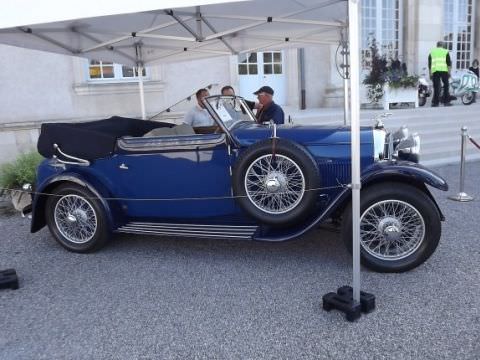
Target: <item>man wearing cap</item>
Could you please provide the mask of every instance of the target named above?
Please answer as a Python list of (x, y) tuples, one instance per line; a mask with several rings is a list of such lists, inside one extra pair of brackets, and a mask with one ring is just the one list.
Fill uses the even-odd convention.
[(256, 117), (258, 123), (269, 122), (273, 120), (275, 124), (284, 124), (284, 113), (281, 107), (275, 103), (274, 104), (273, 97), (274, 91), (271, 87), (267, 86), (263, 86), (253, 94), (257, 96), (259, 103), (263, 106), (257, 113)]

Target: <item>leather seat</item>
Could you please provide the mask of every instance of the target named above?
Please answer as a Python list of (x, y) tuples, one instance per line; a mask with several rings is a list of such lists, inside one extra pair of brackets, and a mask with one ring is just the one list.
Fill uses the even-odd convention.
[(171, 128), (157, 128), (150, 131), (143, 135), (143, 137), (153, 137), (161, 136), (184, 135), (194, 135), (195, 133), (193, 127), (187, 124), (181, 124), (175, 126)]

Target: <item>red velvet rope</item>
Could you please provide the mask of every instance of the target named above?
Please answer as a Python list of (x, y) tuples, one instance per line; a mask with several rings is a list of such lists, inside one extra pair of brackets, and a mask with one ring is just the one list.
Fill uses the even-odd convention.
[(475, 145), (480, 151), (480, 146), (473, 138), (469, 136), (469, 139), (473, 145)]

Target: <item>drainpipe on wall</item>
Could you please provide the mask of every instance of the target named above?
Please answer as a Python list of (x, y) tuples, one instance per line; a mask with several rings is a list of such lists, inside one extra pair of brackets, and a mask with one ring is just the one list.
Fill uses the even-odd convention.
[(473, 14), (472, 29), (477, 29), (473, 31), (472, 35), (474, 38), (474, 49), (472, 53), (474, 54), (474, 59), (479, 59), (480, 57), (480, 5), (477, 1), (473, 1), (472, 5), (474, 6), (473, 10), (474, 10)]
[(300, 96), (300, 109), (302, 110), (306, 109), (306, 100), (305, 79), (305, 59), (304, 48), (300, 48), (298, 51), (298, 58), (299, 74)]

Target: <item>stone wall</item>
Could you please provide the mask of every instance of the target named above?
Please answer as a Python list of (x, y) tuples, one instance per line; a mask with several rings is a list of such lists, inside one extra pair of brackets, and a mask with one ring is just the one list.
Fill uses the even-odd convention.
[[(48, 120), (104, 118), (114, 115), (137, 117), (141, 115), (138, 83), (134, 81), (110, 82), (90, 82), (86, 79), (88, 67), (85, 59), (13, 47), (0, 44), (0, 85), (0, 124), (12, 123), (41, 122)], [(218, 57), (209, 59), (165, 64), (149, 67), (148, 80), (144, 81), (146, 110), (148, 114), (154, 114), (195, 92), (199, 88), (211, 84), (224, 84), (229, 82), (229, 57)]]
[[(14, 159), (18, 154), (35, 148), (41, 123), (55, 121), (85, 121), (105, 118), (115, 115), (130, 117), (140, 117), (141, 113), (138, 83), (129, 81), (96, 83), (87, 81), (88, 64), (85, 59), (8, 46), (0, 45), (0, 138), (0, 163)], [(221, 86), (230, 82), (229, 70), (230, 64), (228, 56), (209, 59), (165, 64), (149, 67), (148, 79), (144, 82), (146, 110), (147, 116), (151, 116), (196, 92), (198, 88), (217, 83), (212, 89), (210, 93), (218, 93)], [(178, 113), (174, 117), (178, 122), (179, 113), (195, 105), (193, 101), (185, 101), (171, 110)]]
[(432, 48), (436, 47), (436, 42), (442, 39), (443, 35), (443, 0), (423, 0), (417, 2), (417, 10), (416, 25), (417, 33), (414, 38), (416, 45), (416, 59), (418, 68), (416, 70), (417, 73), (422, 73), (424, 68), (428, 68), (428, 56)]
[(31, 123), (30, 125), (16, 126), (0, 127), (0, 164), (13, 160), (21, 153), (28, 152), (37, 148), (36, 147), (39, 134), (39, 125)]

